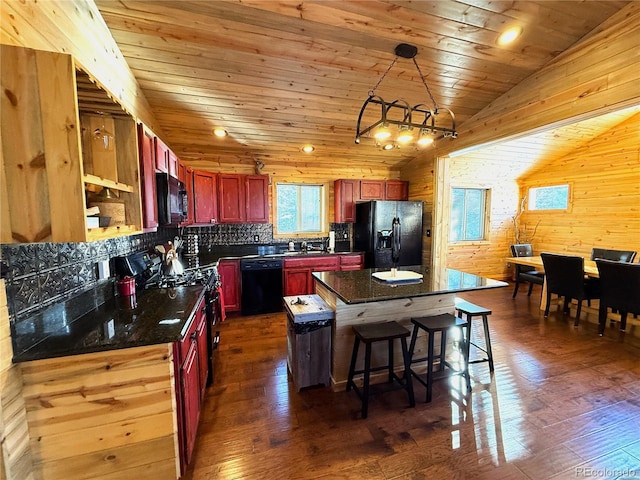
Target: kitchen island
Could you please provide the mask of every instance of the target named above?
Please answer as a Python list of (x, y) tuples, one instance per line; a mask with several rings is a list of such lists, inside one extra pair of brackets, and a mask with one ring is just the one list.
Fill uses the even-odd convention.
[[(410, 318), (445, 313), (453, 313), (455, 297), (462, 292), (484, 289), (506, 287), (508, 283), (450, 269), (437, 272), (430, 272), (428, 267), (419, 266), (401, 267), (398, 272), (412, 272), (422, 275), (422, 279), (399, 281), (386, 281), (377, 279), (371, 274), (388, 271), (390, 269), (370, 269), (336, 272), (313, 272), (317, 294), (335, 310), (335, 318), (332, 336), (332, 351), (331, 382), (334, 390), (344, 390), (346, 383), (354, 336), (352, 330), (353, 325), (394, 320), (412, 330)], [(382, 345), (380, 350), (372, 349), (372, 367), (386, 362), (386, 346)], [(419, 337), (416, 347), (416, 356), (423, 356), (426, 349), (425, 341)], [(402, 363), (400, 349), (396, 349), (395, 363), (400, 370)]]

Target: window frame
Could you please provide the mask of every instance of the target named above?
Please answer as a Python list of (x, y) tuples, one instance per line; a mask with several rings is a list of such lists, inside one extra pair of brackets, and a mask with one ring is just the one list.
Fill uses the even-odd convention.
[[(328, 184), (320, 182), (290, 182), (283, 181), (279, 182), (275, 182), (273, 196), (273, 208), (274, 212), (273, 223), (273, 238), (303, 238), (324, 236), (328, 236), (327, 208), (328, 204)], [(321, 200), (319, 208), (320, 222), (320, 231), (306, 232), (278, 232), (278, 185), (314, 186), (320, 187), (320, 198)]]
[[(449, 216), (449, 231), (447, 234), (447, 239), (449, 244), (477, 244), (490, 242), (491, 227), (491, 223), (490, 219), (491, 215), (491, 207), (492, 187), (481, 185), (458, 185), (460, 186), (451, 185), (449, 195), (450, 195)], [(482, 219), (483, 223), (482, 228), (482, 236), (478, 239), (464, 239), (452, 240), (451, 233), (453, 202), (453, 189), (466, 190), (482, 190), (484, 193), (484, 201)]]
[[(526, 202), (525, 207), (526, 211), (533, 213), (548, 212), (567, 212), (571, 211), (573, 200), (573, 186), (572, 182), (564, 182), (562, 183), (529, 185), (526, 190)], [(566, 208), (548, 209), (535, 209), (531, 208), (531, 189), (539, 189), (559, 187), (567, 186), (567, 204)]]

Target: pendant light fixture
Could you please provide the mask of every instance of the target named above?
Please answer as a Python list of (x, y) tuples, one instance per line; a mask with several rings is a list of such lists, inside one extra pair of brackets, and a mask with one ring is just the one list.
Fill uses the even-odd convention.
[[(447, 108), (438, 106), (415, 59), (417, 52), (417, 47), (403, 43), (396, 46), (395, 51), (396, 56), (369, 94), (362, 107), (357, 122), (355, 143), (360, 145), (362, 138), (372, 138), (377, 146), (385, 150), (407, 146), (413, 146), (424, 147), (439, 139), (448, 137), (457, 138), (454, 113)], [(419, 104), (412, 107), (407, 101), (400, 99), (389, 102), (384, 101), (380, 96), (376, 95), (376, 90), (399, 58), (412, 59), (424, 86), (431, 101), (431, 105)], [(366, 111), (368, 118), (377, 118), (365, 126), (361, 125)], [(370, 110), (377, 111), (376, 106), (380, 106), (380, 113), (374, 117), (370, 114)]]

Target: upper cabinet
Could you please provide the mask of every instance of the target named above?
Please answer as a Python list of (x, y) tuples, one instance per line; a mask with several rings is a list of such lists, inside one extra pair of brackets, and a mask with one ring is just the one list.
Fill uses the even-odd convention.
[(351, 223), (355, 222), (355, 203), (373, 200), (408, 200), (408, 182), (397, 180), (367, 180), (339, 179), (334, 182), (334, 200), (335, 222), (340, 223)]
[(360, 180), (360, 200), (364, 201), (375, 200), (385, 200), (385, 180)]
[(187, 195), (187, 218), (183, 225), (192, 225), (195, 221), (194, 215), (195, 209), (194, 186), (194, 170), (190, 167), (187, 166), (180, 161), (178, 161), (178, 179), (184, 184)]
[(334, 182), (334, 200), (335, 222), (340, 223), (355, 223), (355, 205), (360, 199), (360, 180), (341, 179)]
[(215, 173), (195, 170), (193, 173), (193, 186), (194, 222), (197, 224), (213, 224), (218, 223), (217, 186), (217, 176)]
[(245, 204), (246, 206), (244, 179), (244, 175), (234, 174), (227, 174), (219, 173), (218, 178), (219, 217), (221, 223), (240, 223), (246, 220)]
[[(142, 211), (139, 182), (138, 146), (135, 120), (68, 55), (3, 45), (0, 49), (2, 98), (1, 102), (2, 174), (0, 181), (2, 189), (2, 242), (81, 242), (142, 232)], [(94, 228), (86, 216), (89, 206), (99, 206), (106, 226)]]
[(268, 177), (263, 175), (219, 174), (218, 175), (218, 192), (220, 223), (267, 223), (269, 219), (268, 198)]
[(392, 180), (387, 180), (385, 183), (385, 200), (408, 200), (408, 181)]
[(268, 189), (268, 176), (264, 175), (247, 175), (245, 178), (245, 190), (246, 221), (250, 223), (269, 223)]

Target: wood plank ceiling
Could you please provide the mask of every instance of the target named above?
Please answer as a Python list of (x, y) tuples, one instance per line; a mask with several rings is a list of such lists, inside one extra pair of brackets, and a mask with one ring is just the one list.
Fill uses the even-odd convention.
[[(97, 5), (153, 109), (167, 143), (185, 162), (201, 168), (222, 169), (231, 164), (253, 166), (256, 159), (271, 165), (302, 165), (312, 161), (319, 165), (345, 165), (399, 168), (420, 152), (409, 148), (382, 151), (370, 143), (354, 144), (356, 119), (365, 99), (392, 62), (396, 45), (405, 41), (418, 47), (416, 60), (438, 104), (452, 109), (460, 125), (590, 32), (629, 2), (625, 1), (483, 1), (479, 0), (391, 1), (364, 0), (292, 1), (243, 0), (239, 1), (161, 1), (96, 0)], [(404, 98), (411, 104), (431, 103), (412, 61), (400, 58), (375, 92), (387, 101)], [(497, 37), (506, 27), (520, 25), (524, 32), (515, 43), (507, 47), (497, 46)], [(212, 129), (216, 126), (226, 127), (230, 136), (222, 140), (212, 137)], [(304, 143), (316, 146), (312, 155), (300, 152)]]

